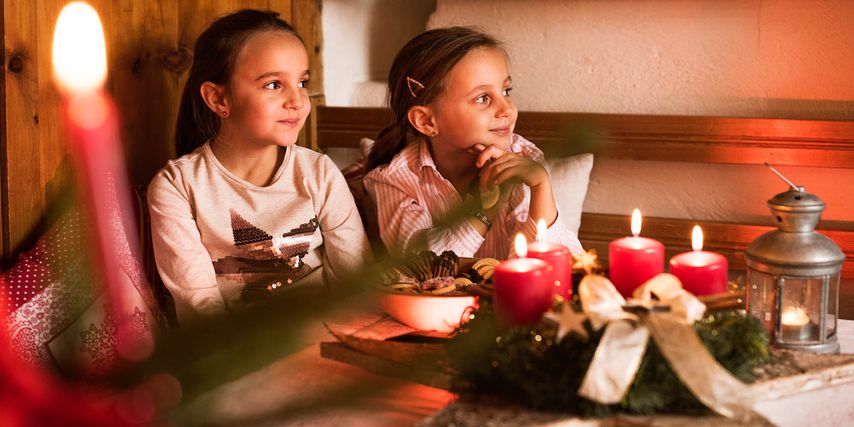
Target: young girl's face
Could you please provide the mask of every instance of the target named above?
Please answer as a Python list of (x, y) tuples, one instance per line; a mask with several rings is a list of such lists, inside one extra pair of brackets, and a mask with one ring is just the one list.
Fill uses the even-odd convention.
[(516, 106), (510, 96), (511, 81), (505, 56), (500, 50), (489, 48), (483, 48), (469, 52), (452, 68), (448, 76), (446, 90), (433, 101), (433, 108), (438, 134), (433, 138), (437, 142), (465, 151), (477, 144), (488, 145), (497, 145), (504, 150), (508, 150), (518, 113)]
[(238, 57), (226, 94), (230, 102), (230, 116), (223, 121), (223, 130), (236, 142), (263, 146), (268, 145), (289, 146), (296, 142), (299, 133), (310, 110), (310, 102), (307, 87), (309, 77), (307, 52), (301, 42), (295, 36), (279, 31), (268, 31), (252, 35)]

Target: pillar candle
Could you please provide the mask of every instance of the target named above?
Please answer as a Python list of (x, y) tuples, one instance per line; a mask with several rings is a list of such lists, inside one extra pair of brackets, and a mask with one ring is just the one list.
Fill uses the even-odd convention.
[(526, 257), (527, 245), (524, 237), (520, 234), (516, 236), (515, 244), (517, 257), (503, 262), (496, 267), (493, 277), (495, 290), (494, 295), (494, 303), (496, 319), (499, 325), (504, 327), (519, 324), (529, 324), (537, 321), (552, 304), (553, 288), (551, 267), (545, 261)]
[(552, 277), (551, 282), (554, 286), (553, 293), (567, 299), (571, 297), (572, 289), (571, 277), (572, 269), (572, 256), (568, 247), (560, 244), (542, 241), (545, 235), (546, 228), (545, 221), (541, 219), (537, 224), (537, 241), (527, 246), (527, 256), (531, 258), (538, 259), (547, 262), (552, 268)]
[(703, 236), (701, 228), (695, 225), (692, 234), (692, 252), (684, 252), (673, 257), (670, 261), (670, 272), (681, 281), (684, 289), (696, 295), (706, 295), (726, 292), (728, 281), (728, 263), (726, 258), (719, 254), (702, 250), (703, 244)]
[(82, 196), (85, 203), (87, 222), (97, 275), (102, 279), (115, 316), (123, 320), (117, 322), (117, 350), (120, 355), (131, 360), (139, 360), (151, 353), (154, 344), (143, 335), (134, 332), (132, 324), (126, 320), (126, 313), (134, 313), (127, 288), (122, 285), (122, 266), (117, 254), (120, 247), (115, 221), (125, 222), (121, 211), (131, 212), (127, 181), (119, 135), (118, 112), (112, 100), (102, 87), (106, 78), (106, 51), (103, 30), (97, 12), (84, 2), (74, 2), (63, 8), (57, 20), (53, 41), (52, 54), (54, 77), (63, 98), (62, 110), (69, 146)]
[(609, 245), (609, 272), (611, 280), (619, 292), (625, 297), (630, 297), (635, 289), (648, 280), (664, 271), (664, 245), (653, 239), (639, 237), (641, 226), (641, 217), (639, 209), (635, 209), (632, 214), (631, 227), (633, 236), (614, 240)]

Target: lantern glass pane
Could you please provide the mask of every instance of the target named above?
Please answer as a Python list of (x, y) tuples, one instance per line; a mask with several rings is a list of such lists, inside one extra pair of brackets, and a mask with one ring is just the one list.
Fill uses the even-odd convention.
[(826, 336), (829, 338), (835, 336), (838, 316), (838, 298), (840, 278), (840, 274), (838, 273), (828, 277), (828, 294), (827, 315), (826, 326), (825, 324)]
[(748, 292), (748, 306), (751, 315), (762, 321), (767, 330), (771, 331), (774, 310), (775, 306), (775, 281), (773, 276), (754, 270), (748, 270), (747, 274)]

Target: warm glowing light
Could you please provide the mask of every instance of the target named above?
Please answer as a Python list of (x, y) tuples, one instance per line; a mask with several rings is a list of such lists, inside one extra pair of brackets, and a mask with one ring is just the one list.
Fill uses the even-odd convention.
[(637, 237), (640, 233), (641, 229), (641, 214), (639, 209), (635, 208), (632, 213), (631, 224), (631, 229), (633, 236)]
[(781, 322), (783, 325), (796, 326), (801, 326), (806, 325), (809, 321), (809, 317), (805, 311), (801, 308), (786, 308), (783, 312), (781, 318)]
[(542, 241), (545, 237), (546, 232), (547, 228), (545, 220), (541, 218), (537, 222), (537, 227), (536, 225), (537, 230), (536, 235), (536, 241)]
[(523, 234), (519, 233), (515, 236), (514, 244), (515, 252), (518, 258), (523, 258), (527, 256), (527, 242)]
[(703, 246), (703, 233), (699, 225), (694, 225), (692, 232), (692, 247), (694, 251), (698, 251), (702, 250)]
[(60, 13), (55, 27), (52, 51), (52, 56), (54, 77), (61, 90), (73, 93), (79, 93), (90, 92), (101, 87), (105, 81), (107, 69), (106, 64), (106, 50), (103, 29), (97, 12), (90, 6), (83, 2), (72, 2), (65, 6)]

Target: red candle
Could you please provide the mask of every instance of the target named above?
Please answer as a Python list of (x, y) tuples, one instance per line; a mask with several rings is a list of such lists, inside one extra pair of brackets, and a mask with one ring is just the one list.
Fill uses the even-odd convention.
[(702, 251), (703, 241), (703, 236), (701, 228), (695, 224), (692, 234), (692, 244), (693, 252), (684, 252), (673, 257), (670, 261), (670, 272), (681, 281), (684, 289), (696, 295), (704, 295), (727, 292), (728, 280), (728, 263), (726, 258), (719, 254), (706, 251)]
[[(119, 137), (117, 108), (102, 88), (106, 75), (106, 51), (102, 27), (97, 12), (86, 3), (76, 2), (66, 6), (59, 15), (53, 39), (53, 66), (55, 80), (63, 96), (62, 112), (66, 127), (69, 144), (86, 210), (97, 274), (102, 278), (117, 318), (123, 318), (134, 310), (122, 281), (122, 267), (116, 251), (121, 247), (118, 233), (124, 230), (113, 227), (117, 220), (123, 224), (127, 219), (122, 217), (122, 211), (131, 213), (127, 181)], [(121, 321), (117, 323), (118, 331), (117, 349), (122, 356), (137, 361), (150, 353), (153, 343), (133, 331), (130, 322)]]
[(630, 297), (635, 289), (648, 280), (664, 271), (664, 248), (663, 244), (653, 239), (639, 237), (641, 226), (641, 217), (639, 209), (635, 209), (632, 215), (631, 226), (633, 237), (626, 237), (612, 241), (609, 245), (609, 260), (610, 278), (617, 289), (624, 297)]
[(524, 236), (520, 234), (516, 236), (515, 246), (518, 258), (511, 259), (501, 263), (495, 268), (494, 277), (494, 303), (496, 319), (500, 326), (535, 323), (552, 304), (553, 288), (551, 267), (544, 261), (526, 257), (526, 244)]
[(527, 256), (531, 258), (543, 260), (552, 267), (552, 277), (551, 282), (554, 286), (553, 293), (567, 299), (571, 296), (572, 291), (571, 276), (572, 257), (568, 247), (554, 243), (539, 240), (545, 235), (546, 228), (545, 221), (541, 219), (537, 224), (537, 241), (527, 246)]

